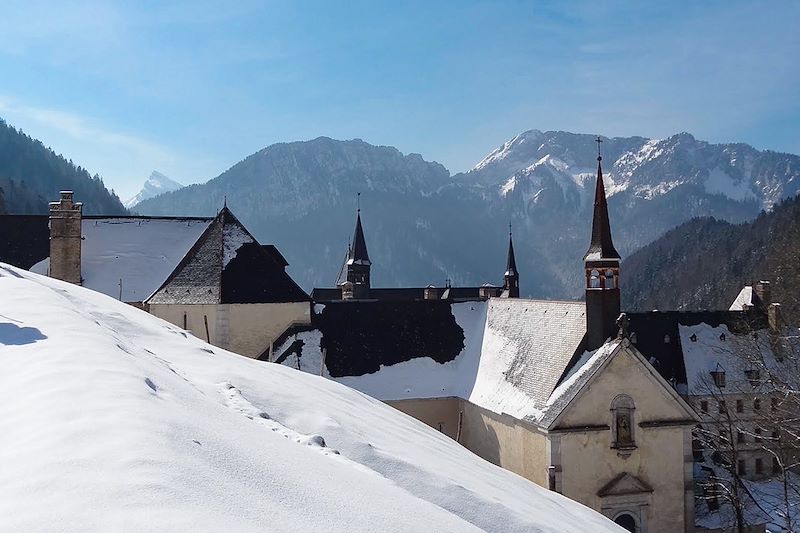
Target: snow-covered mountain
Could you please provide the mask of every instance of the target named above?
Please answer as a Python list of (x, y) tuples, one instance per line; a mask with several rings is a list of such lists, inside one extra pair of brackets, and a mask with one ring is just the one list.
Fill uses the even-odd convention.
[[(684, 186), (700, 187), (705, 194), (722, 196), (730, 200), (741, 202), (756, 201), (766, 210), (782, 199), (795, 195), (800, 191), (800, 158), (793, 155), (757, 150), (747, 144), (727, 144), (717, 145), (698, 140), (688, 133), (680, 133), (665, 139), (627, 138), (601, 138), (607, 194), (628, 193), (635, 198), (650, 200)], [(597, 145), (593, 135), (531, 130), (514, 137), (480, 161), (472, 170), (454, 178), (495, 188), (503, 196), (527, 181), (535, 188), (544, 179), (551, 178), (560, 186), (565, 196), (576, 194), (582, 197), (593, 194), (593, 177), (596, 172)]]
[[(311, 141), (276, 144), (257, 152), (206, 184), (195, 185), (142, 202), (136, 209), (145, 214), (214, 215), (226, 195), (233, 211), (262, 241), (276, 243), (290, 262), (292, 275), (306, 288), (333, 284), (352, 233), (356, 192), (362, 192), (362, 213), (373, 266), (372, 281), (382, 286), (443, 284), (447, 278), (456, 284), (501, 283), (504, 267), (507, 224), (512, 221), (523, 294), (556, 299), (581, 296), (582, 257), (589, 240), (597, 148), (594, 135), (531, 130), (514, 137), (482, 159), (472, 170), (453, 176), (440, 164), (426, 161), (416, 154), (405, 155), (390, 147), (370, 145), (360, 140), (339, 141), (322, 137)], [(636, 137), (602, 138), (603, 165), (615, 242), (623, 257), (650, 242), (668, 230), (696, 216), (711, 216), (733, 222), (745, 221), (800, 190), (800, 156), (757, 150), (745, 144), (711, 144), (684, 133), (659, 140)]]
[(137, 205), (144, 200), (149, 199), (164, 193), (174, 191), (184, 187), (181, 184), (171, 179), (165, 175), (157, 171), (153, 171), (143, 185), (142, 189), (134, 196), (125, 202), (125, 208), (130, 209)]
[(100, 293), (0, 264), (0, 382), (4, 395), (0, 415), (3, 434), (0, 450), (0, 511), (5, 531), (380, 531), (622, 532), (621, 528), (594, 511), (483, 460), (434, 429), (374, 399), (338, 383), (282, 366), (248, 359), (204, 343), (179, 328)]

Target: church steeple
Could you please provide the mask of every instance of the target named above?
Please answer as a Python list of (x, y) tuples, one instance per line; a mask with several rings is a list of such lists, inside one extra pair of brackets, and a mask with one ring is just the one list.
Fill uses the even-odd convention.
[(342, 287), (344, 297), (345, 291), (349, 293), (349, 297), (354, 298), (363, 298), (367, 296), (370, 286), (370, 276), (371, 262), (369, 258), (360, 215), (360, 193), (357, 194), (357, 218), (352, 242), (349, 248), (345, 263), (345, 278), (340, 284)]
[(613, 244), (610, 226), (607, 203), (601, 165), (602, 158), (599, 148), (602, 139), (599, 137), (594, 141), (598, 143), (598, 155), (597, 159), (598, 163), (593, 216), (591, 242), (584, 259), (596, 258), (621, 259)]
[(516, 264), (511, 228), (511, 224), (509, 224), (509, 241), (507, 259), (507, 265), (504, 277), (504, 288), (503, 295), (510, 298), (519, 298), (519, 277)]
[(617, 328), (616, 321), (620, 313), (620, 292), (619, 288), (620, 256), (613, 245), (602, 171), (600, 147), (602, 140), (598, 135), (596, 141), (598, 145), (598, 164), (593, 215), (591, 240), (590, 245), (584, 257), (586, 282), (587, 349), (592, 350), (598, 348), (610, 337), (615, 336)]
[(353, 262), (359, 262), (362, 264), (370, 265), (371, 263), (369, 259), (367, 248), (364, 236), (360, 214), (360, 210), (359, 208), (357, 215), (356, 225), (350, 250), (349, 260)]

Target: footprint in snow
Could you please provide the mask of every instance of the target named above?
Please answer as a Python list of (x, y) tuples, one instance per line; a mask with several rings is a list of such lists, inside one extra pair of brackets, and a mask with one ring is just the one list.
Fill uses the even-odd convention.
[(149, 378), (145, 378), (145, 383), (153, 392), (157, 392), (158, 388), (154, 382)]

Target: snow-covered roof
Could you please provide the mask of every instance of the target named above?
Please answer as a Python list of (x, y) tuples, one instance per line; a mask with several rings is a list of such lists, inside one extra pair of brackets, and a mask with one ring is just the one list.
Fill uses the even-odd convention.
[[(569, 302), (493, 298), (485, 302), (448, 303), (435, 301), (408, 302), (403, 309), (380, 302), (352, 302), (327, 305), (315, 320), (318, 329), (294, 334), (273, 350), (278, 358), (298, 340), (304, 342), (299, 352), (288, 353), (282, 363), (314, 374), (327, 376), (382, 400), (448, 397), (459, 397), (492, 411), (535, 422), (540, 419), (549, 397), (578, 349), (585, 332), (585, 305), (580, 302)], [(451, 342), (455, 333), (464, 337), (459, 346), (452, 350)], [(425, 328), (431, 321), (435, 321), (436, 335), (429, 334)], [(390, 341), (399, 330), (403, 341), (395, 344)], [(324, 369), (322, 351), (323, 345), (326, 349)], [(391, 345), (376, 344), (376, 339)]]
[(448, 437), (374, 399), (339, 384), (278, 365), (265, 364), (211, 346), (175, 326), (97, 292), (0, 264), (0, 381), (5, 399), (0, 414), (4, 434), (0, 454), (0, 505), (5, 529), (16, 531), (93, 531), (162, 529), (172, 531), (397, 531), (612, 532), (620, 529), (595, 511), (478, 458)]
[(770, 335), (769, 330), (759, 330), (749, 334), (738, 334), (732, 331), (724, 324), (714, 327), (704, 323), (691, 326), (679, 325), (680, 339), (684, 355), (689, 395), (707, 395), (717, 391), (711, 376), (711, 371), (722, 371), (726, 374), (724, 393), (751, 392), (753, 387), (745, 371), (764, 369), (786, 378), (791, 377), (794, 373), (780, 370), (787, 355), (793, 355), (786, 364), (792, 363), (800, 352), (800, 337), (783, 335), (779, 338)]
[[(207, 218), (179, 218), (122, 217), (118, 218), (86, 218), (82, 220), (81, 272), (83, 286), (119, 299), (121, 281), (121, 300), (128, 302), (144, 301), (162, 284), (212, 221)], [(49, 258), (32, 266), (31, 271), (41, 274), (47, 274), (49, 267)]]
[(741, 311), (753, 305), (753, 293), (752, 286), (744, 286), (739, 293), (729, 308), (730, 311)]

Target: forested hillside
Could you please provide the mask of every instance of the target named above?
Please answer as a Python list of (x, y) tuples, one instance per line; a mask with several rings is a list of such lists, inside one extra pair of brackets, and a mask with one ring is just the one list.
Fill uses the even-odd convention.
[(782, 303), (784, 316), (794, 324), (800, 323), (800, 205), (800, 195), (778, 205), (769, 213), (764, 212), (752, 222), (735, 225), (712, 218), (696, 218), (679, 226), (627, 258), (623, 264), (623, 306), (625, 310), (678, 309), (727, 309), (742, 286), (761, 279), (771, 280), (773, 300)]
[(7, 212), (13, 214), (42, 214), (47, 212), (48, 202), (57, 199), (59, 190), (69, 189), (74, 191), (77, 199), (84, 203), (84, 213), (89, 214), (123, 214), (127, 212), (116, 195), (106, 189), (101, 178), (97, 174), (93, 176), (85, 169), (57, 154), (37, 140), (14, 128), (0, 118), (0, 213)]

